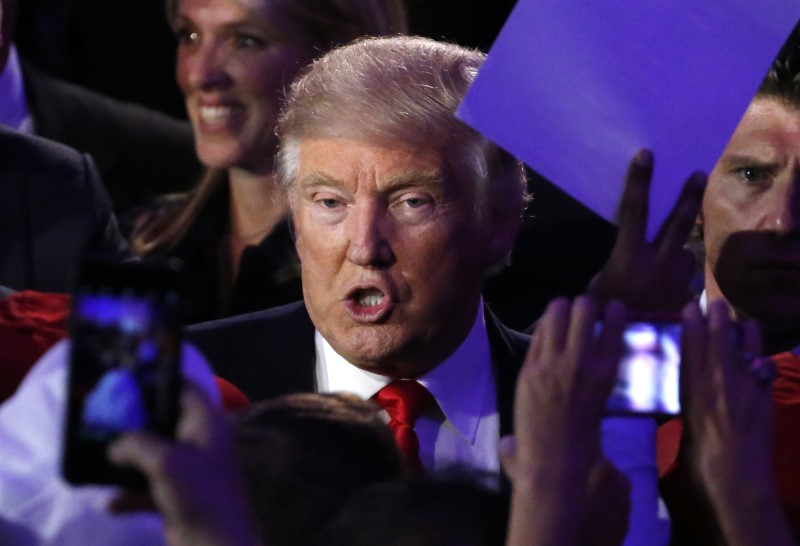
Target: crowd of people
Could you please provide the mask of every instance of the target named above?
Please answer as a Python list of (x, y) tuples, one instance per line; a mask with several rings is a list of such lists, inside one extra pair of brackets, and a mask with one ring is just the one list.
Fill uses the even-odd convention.
[[(177, 79), (185, 100), (188, 124), (53, 79), (63, 98), (41, 98), (35, 78), (13, 46), (17, 0), (0, 2), (0, 203), (0, 360), (7, 369), (0, 394), (0, 544), (370, 545), (794, 544), (800, 533), (800, 373), (800, 219), (800, 30), (794, 29), (713, 170), (688, 174), (675, 206), (653, 241), (645, 237), (654, 153), (643, 148), (632, 157), (619, 210), (615, 245), (582, 296), (554, 298), (526, 334), (506, 326), (483, 297), (486, 278), (509, 264), (531, 197), (523, 164), (454, 116), (486, 56), (481, 51), (409, 34), (403, 0), (166, 0), (166, 16), (177, 37)], [(115, 435), (105, 454), (110, 465), (139, 472), (146, 488), (70, 483), (62, 473), (62, 437), (68, 417), (72, 345), (67, 335), (72, 270), (88, 256), (123, 263), (179, 258), (184, 268), (185, 325), (180, 406), (173, 438), (140, 427)], [(681, 324), (680, 415), (618, 415), (607, 406), (625, 355), (625, 327), (633, 317), (670, 317)], [(120, 403), (116, 384), (107, 384), (102, 404)], [(77, 119), (74, 132), (47, 131), (68, 126), (47, 115)], [(702, 294), (691, 291), (698, 273), (705, 280)]]

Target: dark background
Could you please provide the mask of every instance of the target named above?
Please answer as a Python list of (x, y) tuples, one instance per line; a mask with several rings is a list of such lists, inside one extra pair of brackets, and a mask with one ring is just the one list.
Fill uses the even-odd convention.
[[(21, 0), (17, 32), (17, 46), (26, 58), (45, 71), (120, 99), (137, 102), (177, 117), (185, 117), (181, 95), (174, 80), (175, 40), (166, 22), (163, 0)], [(604, 264), (616, 230), (545, 180), (531, 172), (529, 185), (534, 198), (528, 210), (512, 259), (512, 266), (489, 280), (485, 292), (486, 300), (509, 325), (523, 329), (537, 318), (550, 298), (560, 295), (573, 296), (583, 290), (591, 276)], [(487, 0), (468, 2), (461, 0), (406, 0), (411, 33), (453, 42), (487, 51), (514, 6), (513, 0)]]

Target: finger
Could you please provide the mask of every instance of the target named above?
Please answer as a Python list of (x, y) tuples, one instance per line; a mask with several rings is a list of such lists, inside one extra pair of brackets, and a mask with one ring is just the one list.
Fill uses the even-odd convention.
[(618, 213), (618, 226), (617, 245), (622, 246), (628, 246), (639, 245), (645, 241), (649, 208), (649, 198), (650, 182), (653, 170), (653, 156), (651, 150), (641, 149), (636, 154), (630, 163), (626, 178), (625, 188), (620, 203)]
[(762, 345), (762, 338), (761, 331), (757, 323), (752, 320), (746, 320), (741, 325), (742, 331), (741, 342), (741, 346), (740, 350), (741, 354), (751, 355), (754, 357), (761, 355), (763, 350)]
[(159, 479), (165, 458), (169, 450), (174, 446), (166, 439), (147, 432), (139, 431), (125, 434), (111, 444), (108, 450), (108, 459), (116, 465), (136, 468), (146, 475), (150, 481)]
[(692, 404), (706, 401), (709, 393), (707, 375), (706, 356), (707, 334), (705, 320), (697, 302), (691, 302), (684, 307), (682, 314), (683, 329), (681, 339), (681, 359), (680, 384), (681, 406), (688, 410)]
[(553, 355), (562, 353), (566, 343), (570, 314), (571, 302), (565, 298), (557, 298), (548, 305), (546, 321), (547, 321), (546, 328), (543, 333), (542, 348), (545, 355)]
[[(582, 527), (588, 532), (595, 532), (599, 528), (603, 528), (603, 539), (598, 542), (605, 544), (622, 544), (628, 525), (628, 515), (631, 510), (631, 487), (629, 479), (604, 457), (592, 466), (586, 485), (585, 500), (585, 513)], [(587, 537), (580, 544), (596, 544), (598, 540), (591, 540)]]
[(587, 483), (587, 491), (605, 491), (609, 496), (615, 495), (624, 502), (624, 499), (629, 499), (631, 486), (630, 481), (627, 476), (623, 473), (609, 460), (603, 455), (591, 468)]
[(203, 447), (216, 443), (219, 436), (224, 436), (227, 430), (225, 417), (220, 409), (213, 404), (211, 400), (199, 386), (187, 381), (181, 394), (181, 416), (177, 432), (177, 439), (192, 445)]
[(537, 323), (532, 335), (528, 350), (526, 356), (526, 362), (535, 362), (539, 360), (541, 356), (544, 333), (544, 316)]
[(598, 391), (603, 400), (607, 400), (613, 388), (617, 375), (619, 365), (623, 352), (623, 334), (627, 318), (627, 308), (623, 303), (617, 300), (613, 300), (606, 305), (600, 334), (596, 346), (598, 374), (601, 383), (598, 387)]
[(517, 451), (516, 440), (513, 435), (508, 435), (501, 437), (498, 446), (498, 454), (501, 467), (506, 475), (512, 483), (516, 475), (516, 469)]
[(698, 217), (707, 180), (705, 173), (699, 171), (694, 173), (687, 179), (675, 204), (660, 229), (654, 241), (658, 250), (658, 256), (662, 259), (667, 259), (677, 253), (681, 252)]
[(740, 367), (739, 350), (739, 331), (731, 321), (726, 303), (720, 300), (709, 303), (707, 310), (709, 327), (708, 348), (708, 360), (707, 365), (711, 373), (719, 378), (727, 377), (730, 372), (737, 373), (736, 368)]
[[(575, 300), (572, 306), (567, 334), (567, 347), (571, 357), (570, 361), (577, 365), (588, 356), (590, 346), (593, 342), (595, 333), (595, 329), (598, 317), (598, 308), (596, 302), (591, 298), (587, 296), (579, 296)], [(595, 363), (591, 362), (588, 364), (594, 366)]]
[(158, 510), (149, 493), (140, 491), (134, 491), (126, 490), (121, 492), (110, 500), (107, 506), (107, 510), (112, 513), (118, 514), (131, 512), (148, 511), (156, 511)]

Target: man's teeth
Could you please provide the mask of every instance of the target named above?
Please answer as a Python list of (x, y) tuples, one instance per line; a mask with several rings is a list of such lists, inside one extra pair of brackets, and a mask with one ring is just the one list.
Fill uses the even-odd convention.
[(357, 302), (359, 306), (368, 307), (379, 305), (382, 301), (384, 297), (382, 293), (370, 293), (366, 294), (362, 294), (357, 298)]
[(202, 120), (208, 123), (218, 123), (223, 121), (231, 114), (231, 108), (226, 106), (204, 106), (199, 108), (199, 113)]

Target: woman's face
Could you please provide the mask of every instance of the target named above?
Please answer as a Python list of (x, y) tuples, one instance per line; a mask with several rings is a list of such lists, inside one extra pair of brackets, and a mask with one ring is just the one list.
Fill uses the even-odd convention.
[(258, 173), (271, 171), (276, 142), (274, 132), (283, 89), (306, 62), (310, 61), (309, 47), (301, 42), (278, 41), (266, 18), (268, 0), (180, 0), (173, 26), (178, 38), (177, 79), (185, 98), (188, 115), (194, 129), (196, 152), (201, 162), (207, 166), (218, 168), (239, 168)]

